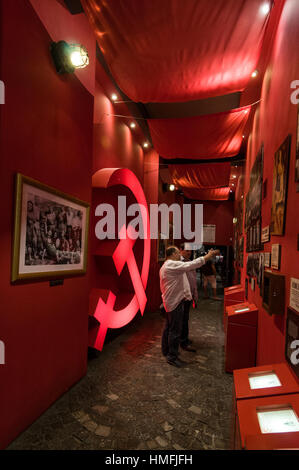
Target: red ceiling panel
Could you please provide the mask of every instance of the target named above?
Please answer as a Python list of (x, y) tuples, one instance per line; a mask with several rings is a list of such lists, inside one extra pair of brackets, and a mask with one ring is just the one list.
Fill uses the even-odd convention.
[(259, 60), (265, 31), (269, 16), (265, 8), (272, 5), (271, 0), (177, 0), (81, 0), (87, 15), (95, 31), (97, 40), (112, 74), (117, 83), (131, 100), (143, 102), (173, 102), (194, 100), (231, 93), (245, 88)]
[(176, 186), (185, 189), (196, 189), (194, 188), (210, 189), (228, 186), (230, 178), (231, 167), (230, 163), (224, 163), (205, 164), (189, 165), (169, 165), (169, 170), (171, 174), (173, 182)]
[(230, 190), (229, 186), (224, 188), (208, 189), (192, 189), (184, 190), (184, 195), (188, 198), (194, 200), (202, 200), (200, 201), (208, 200), (221, 201), (228, 200), (229, 198)]
[(176, 158), (203, 159), (211, 159), (231, 157), (237, 155), (241, 147), (243, 131), (250, 113), (250, 106), (246, 107), (240, 108), (228, 112), (188, 118), (166, 119), (149, 119), (148, 121), (154, 148), (162, 157), (171, 159)]

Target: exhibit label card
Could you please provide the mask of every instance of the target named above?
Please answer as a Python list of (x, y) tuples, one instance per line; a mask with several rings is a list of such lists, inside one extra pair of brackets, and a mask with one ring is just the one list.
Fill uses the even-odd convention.
[(257, 413), (260, 426), (262, 433), (272, 433), (295, 432), (299, 432), (299, 423), (297, 417), (292, 408), (287, 408), (289, 409), (284, 409), (272, 411), (265, 411)]
[(299, 312), (299, 279), (293, 278), (291, 278), (290, 285), (290, 307)]

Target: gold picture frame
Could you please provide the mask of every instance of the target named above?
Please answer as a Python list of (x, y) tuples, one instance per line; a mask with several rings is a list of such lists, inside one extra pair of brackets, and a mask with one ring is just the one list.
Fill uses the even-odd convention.
[(31, 279), (61, 277), (86, 274), (87, 264), (89, 219), (90, 206), (88, 203), (19, 173), (17, 173), (15, 187), (15, 203), (11, 282)]

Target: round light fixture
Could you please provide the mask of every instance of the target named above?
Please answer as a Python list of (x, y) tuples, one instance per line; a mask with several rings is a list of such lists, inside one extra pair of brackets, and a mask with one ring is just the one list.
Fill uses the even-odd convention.
[(260, 8), (261, 13), (266, 16), (267, 15), (269, 14), (271, 7), (270, 3), (269, 2), (265, 2)]
[(74, 73), (75, 70), (79, 68), (85, 68), (89, 63), (89, 58), (87, 49), (83, 45), (77, 44), (69, 44), (63, 40), (61, 41), (51, 43), (50, 49), (52, 57), (56, 70), (59, 74), (70, 73)]
[(257, 77), (258, 73), (258, 70), (256, 70), (252, 73), (251, 77), (253, 78)]
[(114, 101), (115, 101), (119, 98), (118, 97), (114, 92), (111, 96), (111, 100)]
[(85, 68), (89, 63), (89, 58), (87, 50), (84, 46), (75, 44), (74, 45), (70, 45), (70, 46), (72, 50), (70, 57), (70, 59), (72, 63), (75, 68)]
[(169, 187), (169, 189), (170, 191), (174, 191), (175, 189), (175, 185), (174, 184), (170, 184)]
[(149, 145), (148, 142), (144, 142), (143, 145), (144, 148), (148, 148)]
[(133, 130), (136, 126), (137, 125), (133, 122), (132, 123), (131, 121), (130, 126)]

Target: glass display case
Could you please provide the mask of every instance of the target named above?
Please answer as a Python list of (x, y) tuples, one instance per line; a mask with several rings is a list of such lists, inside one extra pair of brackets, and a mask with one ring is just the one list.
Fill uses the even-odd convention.
[[(271, 396), (246, 400), (238, 400), (237, 403), (236, 429), (234, 447), (236, 449), (246, 449), (245, 443), (248, 436), (274, 435), (275, 434), (279, 435), (283, 434), (288, 435), (292, 444), (297, 443), (299, 448), (299, 422), (298, 418), (299, 412), (299, 393), (285, 395)], [(283, 448), (288, 448), (288, 439), (284, 438)]]
[[(276, 396), (285, 396), (295, 394), (299, 394), (299, 382), (289, 366), (285, 363), (273, 364), (236, 370), (233, 371), (234, 379), (233, 403), (232, 437), (233, 447), (238, 439), (238, 428), (237, 403), (245, 400), (248, 404), (251, 399), (263, 398), (266, 397), (268, 398)], [(260, 440), (253, 438), (249, 441), (251, 446), (261, 446), (262, 444)], [(264, 411), (260, 408), (259, 412)]]

